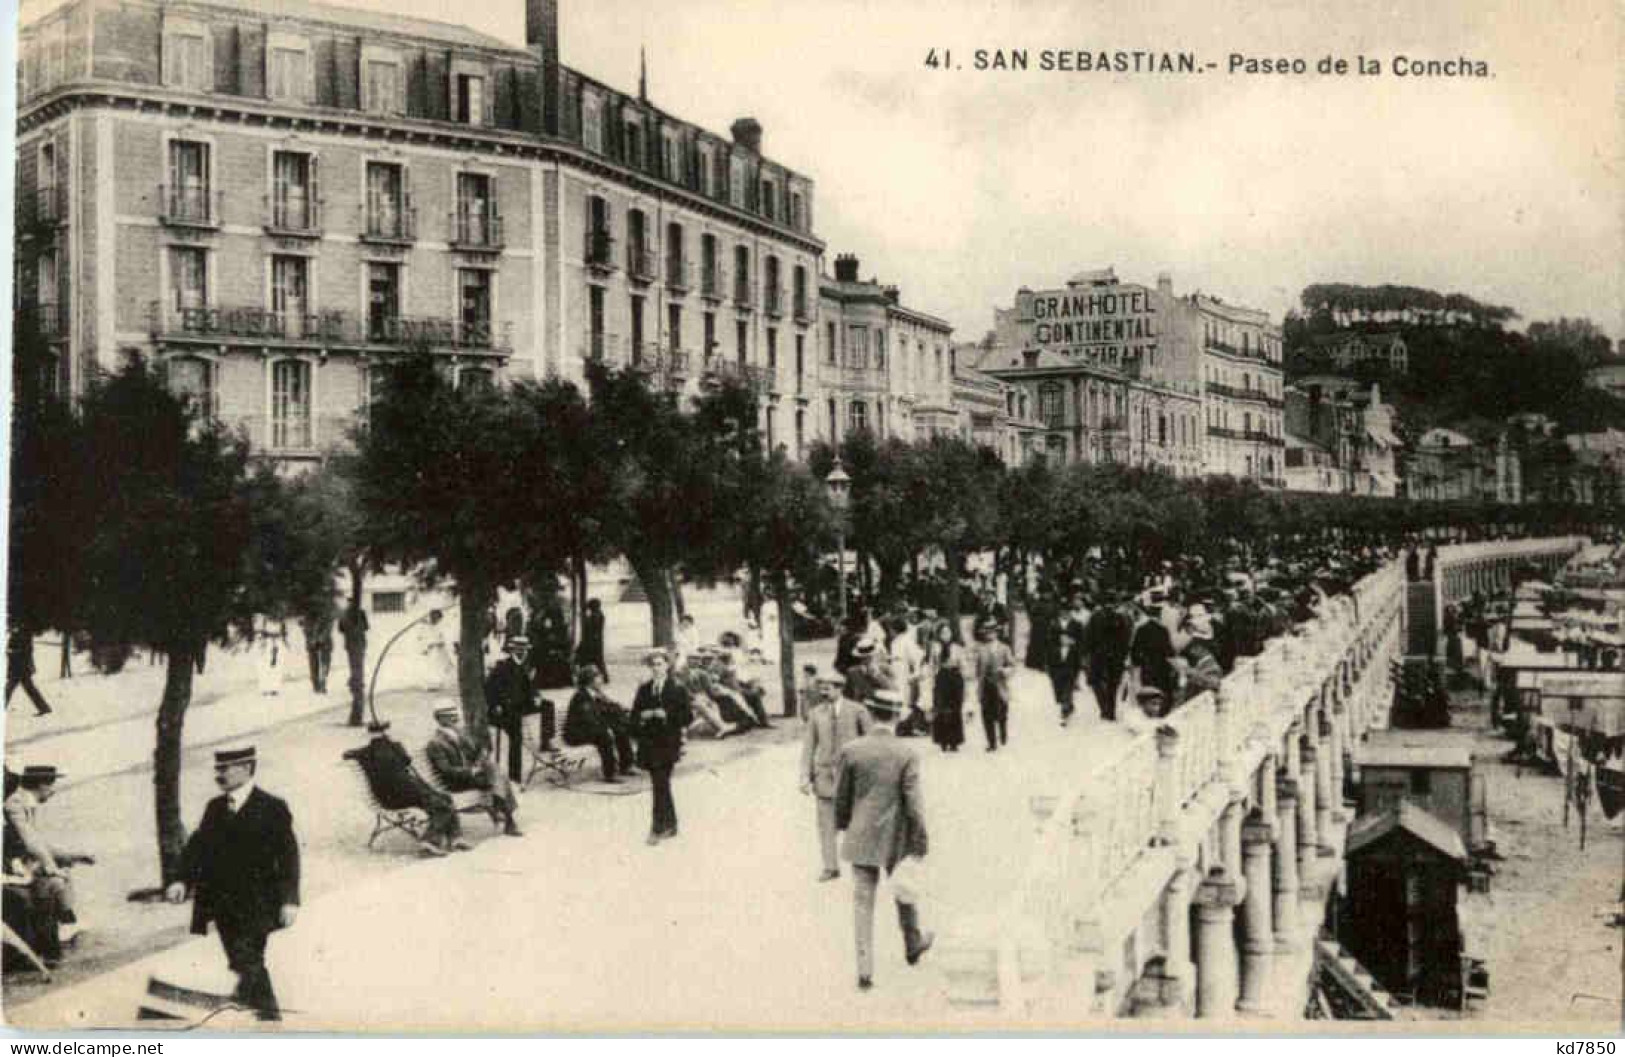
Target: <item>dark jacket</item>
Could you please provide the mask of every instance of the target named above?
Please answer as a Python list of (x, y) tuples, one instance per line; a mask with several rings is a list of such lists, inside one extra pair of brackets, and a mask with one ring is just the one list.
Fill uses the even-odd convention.
[(529, 674), (511, 657), (505, 657), (494, 665), (486, 677), (485, 692), (491, 724), (506, 731), (517, 724), (524, 715), (536, 712), (534, 685)]
[(198, 827), (186, 844), (181, 863), (181, 878), (190, 886), (193, 896), (192, 932), (204, 934), (210, 920), (247, 932), (268, 933), (280, 928), (280, 907), (299, 904), (300, 855), (289, 809), (284, 801), (256, 787), (236, 813), (230, 812), (226, 795), (211, 799)]
[(602, 662), (605, 656), (605, 627), (606, 619), (602, 611), (594, 612), (589, 610), (583, 619), (581, 637), (577, 650), (577, 661), (584, 664)]
[[(648, 769), (674, 766), (681, 754), (684, 731), (692, 720), (688, 691), (669, 673), (659, 698), (654, 695), (652, 679), (638, 687), (630, 718), (631, 733), (637, 742), (641, 765)], [(664, 716), (654, 715), (655, 710), (664, 710)]]
[(1084, 635), (1084, 652), (1087, 657), (1090, 671), (1098, 675), (1121, 670), (1129, 654), (1134, 630), (1130, 620), (1117, 605), (1098, 609), (1090, 619)]
[(367, 776), (369, 785), (380, 806), (393, 810), (412, 808), (426, 809), (447, 799), (433, 788), (414, 769), (410, 756), (399, 743), (387, 737), (374, 737), (367, 745), (343, 753), (343, 758), (355, 761)]
[(1174, 653), (1170, 634), (1167, 628), (1155, 620), (1150, 620), (1139, 627), (1133, 634), (1131, 656), (1134, 664), (1140, 668), (1143, 684), (1160, 689), (1171, 701), (1177, 688), (1177, 674), (1172, 664)]
[(438, 782), (450, 792), (490, 788), (491, 782), (482, 765), (480, 753), (464, 732), (458, 731), (449, 737), (443, 727), (429, 741), (425, 748), (425, 754)]
[(562, 730), (563, 741), (568, 745), (584, 745), (595, 744), (614, 735), (614, 727), (624, 723), (624, 717), (616, 704), (608, 699), (594, 695), (585, 690), (577, 690), (569, 702)]

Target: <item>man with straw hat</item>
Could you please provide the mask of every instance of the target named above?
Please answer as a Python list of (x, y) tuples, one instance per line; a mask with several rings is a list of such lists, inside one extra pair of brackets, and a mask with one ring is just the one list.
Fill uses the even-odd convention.
[(214, 922), (230, 967), (239, 979), (232, 998), (253, 1009), (261, 1021), (282, 1019), (264, 957), (269, 933), (295, 924), (299, 902), (300, 858), (288, 804), (256, 787), (257, 750), (248, 746), (215, 752), (215, 780), (222, 792), (209, 803), (182, 856), (179, 878), (170, 884), (166, 893), (171, 903), (183, 902), (190, 892), (194, 902), (191, 932), (205, 935), (209, 922)]
[(817, 823), (824, 870), (817, 879), (822, 883), (840, 877), (837, 854), (837, 837), (835, 819), (836, 762), (842, 746), (866, 733), (871, 727), (868, 711), (859, 703), (842, 700), (841, 689), (843, 680), (840, 675), (830, 672), (815, 676), (819, 701), (808, 713), (801, 759), (801, 793), (816, 796)]

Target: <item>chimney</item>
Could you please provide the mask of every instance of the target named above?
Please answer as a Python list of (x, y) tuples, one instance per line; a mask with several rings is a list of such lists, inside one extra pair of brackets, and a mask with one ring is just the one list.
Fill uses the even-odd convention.
[(526, 42), (532, 51), (538, 54), (541, 61), (542, 122), (544, 133), (557, 136), (559, 130), (558, 109), (559, 79), (558, 0), (526, 0)]
[(854, 254), (842, 254), (837, 256), (835, 263), (835, 279), (840, 282), (854, 283), (858, 282), (859, 270), (859, 260)]
[(900, 303), (900, 292), (898, 286), (892, 285), (883, 288), (883, 293), (887, 301), (891, 304), (896, 305)]
[(759, 122), (752, 117), (742, 117), (731, 124), (731, 132), (734, 142), (742, 147), (757, 154), (761, 154), (762, 128)]

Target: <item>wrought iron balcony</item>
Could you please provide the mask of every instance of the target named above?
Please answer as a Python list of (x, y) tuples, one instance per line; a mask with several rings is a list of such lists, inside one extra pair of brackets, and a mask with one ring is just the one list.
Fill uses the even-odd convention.
[(717, 384), (726, 379), (736, 379), (742, 381), (757, 391), (765, 390), (769, 381), (768, 371), (760, 367), (735, 361), (716, 358), (705, 364), (704, 379), (708, 384)]
[(361, 240), (368, 242), (399, 245), (409, 244), (415, 241), (417, 236), (415, 208), (411, 204), (410, 198), (404, 196), (398, 201), (385, 197), (371, 197), (362, 208)]
[(775, 318), (782, 317), (784, 313), (786, 297), (783, 288), (767, 287), (764, 291), (764, 312), (767, 316)]
[(674, 293), (683, 294), (691, 288), (690, 269), (686, 261), (680, 258), (667, 258), (665, 269), (665, 279), (668, 289)]
[(719, 302), (725, 299), (725, 293), (726, 285), (723, 271), (720, 266), (713, 264), (709, 267), (702, 266), (700, 270), (700, 291), (702, 298), (710, 301)]
[(1242, 439), (1243, 436), (1242, 431), (1233, 429), (1227, 427), (1215, 426), (1210, 425), (1207, 428), (1208, 435), (1231, 439)]
[(59, 304), (54, 302), (46, 302), (27, 306), (19, 310), (19, 316), (32, 324), (35, 332), (39, 337), (49, 339), (57, 338), (63, 335), (65, 331), (66, 315)]
[(455, 210), (450, 215), (451, 247), (460, 251), (489, 252), (500, 251), (504, 245), (503, 223), (499, 212), (493, 207), (483, 210)]
[(172, 226), (212, 229), (220, 227), (221, 192), (194, 186), (175, 186), (160, 184), (158, 188), (160, 222)]
[(605, 364), (618, 363), (622, 356), (621, 337), (616, 334), (589, 331), (583, 338), (581, 349), (582, 358), (587, 361)]
[(734, 303), (736, 308), (746, 310), (753, 308), (753, 292), (748, 280), (742, 280), (737, 276), (734, 287)]
[(174, 308), (153, 300), (148, 307), (152, 336), (165, 340), (201, 339), (216, 343), (232, 339), (247, 339), (257, 343), (284, 342), (314, 346), (383, 346), (469, 349), (505, 352), (512, 348), (512, 323), (440, 318), (385, 316), (362, 317), (341, 311), (279, 312), (256, 306), (214, 306)]
[(315, 415), (307, 411), (268, 416), (261, 414), (243, 416), (227, 423), (242, 428), (254, 450), (271, 454), (310, 455), (324, 449), (351, 446), (351, 433), (358, 421), (355, 415)]
[(586, 265), (591, 269), (603, 272), (612, 272), (615, 268), (613, 255), (614, 237), (606, 230), (588, 230), (585, 234), (583, 255)]
[(799, 323), (809, 323), (813, 318), (813, 314), (811, 302), (806, 296), (802, 295), (794, 299), (793, 314), (795, 320)]
[(24, 217), (25, 223), (42, 226), (53, 226), (66, 220), (67, 210), (64, 189), (55, 185), (37, 187), (31, 199), (33, 213)]
[(629, 278), (640, 283), (649, 283), (654, 280), (656, 273), (654, 255), (642, 246), (637, 244), (630, 244), (627, 250), (627, 269)]
[(322, 203), (321, 199), (286, 197), (279, 199), (273, 196), (266, 196), (267, 221), (264, 226), (267, 233), (275, 236), (317, 238), (322, 235)]

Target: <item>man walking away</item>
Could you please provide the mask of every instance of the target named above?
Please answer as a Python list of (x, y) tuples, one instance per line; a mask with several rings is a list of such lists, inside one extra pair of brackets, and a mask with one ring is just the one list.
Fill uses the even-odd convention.
[[(901, 696), (893, 691), (878, 691), (867, 704), (874, 724), (869, 733), (845, 745), (837, 757), (836, 828), (845, 833), (844, 857), (854, 866), (854, 915), (858, 986), (863, 991), (873, 987), (873, 923), (875, 894), (882, 868), (890, 875), (906, 857), (924, 858), (929, 850), (920, 783), (918, 755), (911, 746), (895, 737), (893, 727), (902, 709)], [(934, 935), (921, 929), (917, 905), (898, 899), (897, 912), (908, 964), (914, 965), (932, 946)]]
[(978, 644), (976, 655), (979, 700), (988, 752), (996, 751), (1000, 744), (1008, 745), (1008, 716), (1010, 700), (1010, 677), (1016, 662), (1010, 647), (996, 636), (996, 623), (991, 619), (985, 618), (976, 625)]
[(35, 666), (33, 654), (33, 635), (21, 625), (13, 625), (8, 636), (7, 654), (6, 706), (8, 710), (11, 698), (19, 684), (36, 708), (36, 716), (48, 715), (52, 710), (34, 683)]

